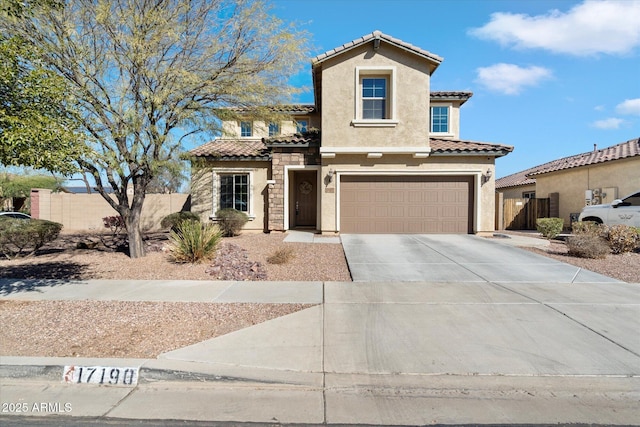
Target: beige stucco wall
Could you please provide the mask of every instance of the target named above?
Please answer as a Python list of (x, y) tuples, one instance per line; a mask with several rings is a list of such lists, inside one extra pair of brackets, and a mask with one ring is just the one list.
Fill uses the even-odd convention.
[(267, 182), (271, 173), (270, 163), (262, 161), (220, 161), (216, 162), (204, 162), (192, 167), (191, 190), (191, 211), (199, 215), (202, 221), (207, 221), (215, 215), (214, 199), (219, 191), (214, 186), (215, 173), (250, 173), (250, 189), (251, 193), (250, 204), (250, 219), (245, 226), (245, 230), (263, 231), (267, 229), (265, 221), (265, 212), (268, 201), (267, 190)]
[[(368, 159), (366, 155), (338, 155), (333, 159), (324, 159), (321, 171), (321, 181), (325, 183), (321, 189), (321, 196), (322, 214), (320, 220), (322, 233), (330, 233), (338, 231), (338, 212), (340, 192), (338, 183), (341, 175), (346, 174), (371, 174), (407, 175), (411, 174), (424, 175), (428, 174), (439, 175), (469, 175), (474, 176), (474, 226), (474, 231), (479, 233), (494, 231), (495, 225), (495, 196), (495, 182), (492, 177), (488, 182), (481, 184), (481, 175), (491, 169), (491, 175), (495, 176), (494, 158), (490, 157), (479, 156), (449, 157), (434, 156), (426, 159), (415, 159), (410, 156), (390, 155), (377, 159)], [(331, 182), (327, 184), (325, 180), (330, 168), (334, 171), (334, 176)]]
[[(291, 119), (279, 121), (281, 135), (290, 135), (297, 132), (296, 120), (308, 120), (308, 129), (315, 128), (320, 128), (321, 123), (317, 114), (310, 114), (308, 115), (300, 116), (296, 115)], [(223, 138), (240, 138), (241, 132), (240, 121), (234, 120), (229, 120), (222, 123), (223, 134)], [(253, 121), (253, 136), (246, 139), (256, 139), (267, 138), (269, 135), (269, 123), (262, 121)]]
[[(429, 108), (430, 94), (429, 61), (384, 43), (376, 53), (373, 49), (374, 44), (370, 43), (325, 61), (322, 65), (322, 147), (381, 147), (404, 146), (428, 146), (429, 128)], [(385, 67), (394, 71), (396, 90), (389, 95), (395, 102), (395, 117), (391, 118), (399, 121), (396, 126), (390, 127), (357, 127), (352, 123), (356, 116), (356, 100), (359, 95), (356, 89), (357, 74), (356, 67)], [(381, 70), (379, 74), (385, 74), (386, 70)]]
[[(37, 199), (38, 206), (37, 210), (39, 219), (49, 220), (63, 224), (65, 231), (96, 231), (101, 232), (107, 230), (103, 225), (102, 218), (119, 214), (98, 194), (83, 194), (53, 193), (47, 189), (33, 189), (32, 194), (37, 191), (38, 197), (32, 199), (32, 203)], [(160, 223), (163, 218), (171, 213), (182, 211), (188, 201), (189, 194), (150, 194), (146, 195), (141, 216), (141, 227), (143, 231), (155, 231), (161, 229)]]
[[(524, 185), (516, 187), (498, 189), (497, 192), (503, 194), (503, 198), (506, 199), (523, 198), (523, 193), (526, 192), (536, 191), (536, 187), (535, 184), (531, 184), (527, 185)], [(548, 197), (545, 195), (544, 197), (536, 194), (536, 197), (544, 198)]]
[(536, 176), (536, 197), (545, 198), (551, 193), (559, 192), (559, 201), (560, 215), (564, 220), (566, 227), (570, 224), (570, 213), (578, 213), (585, 205), (585, 190), (591, 189), (617, 189), (617, 195), (610, 190), (601, 203), (609, 203), (615, 198), (619, 198), (640, 190), (640, 156), (625, 159), (544, 174)]

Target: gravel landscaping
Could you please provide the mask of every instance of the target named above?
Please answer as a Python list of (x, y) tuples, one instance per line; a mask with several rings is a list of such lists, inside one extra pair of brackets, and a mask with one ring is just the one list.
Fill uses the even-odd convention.
[[(98, 301), (6, 301), (0, 301), (0, 356), (127, 357), (153, 358), (162, 353), (243, 328), (309, 307), (301, 304), (241, 304)], [(193, 280), (351, 281), (341, 244), (285, 243), (283, 233), (245, 233), (236, 237), (224, 239), (214, 261), (201, 264), (178, 264), (171, 262), (163, 248), (167, 241), (166, 234), (149, 235), (147, 242), (149, 254), (141, 259), (130, 259), (126, 254), (116, 251), (116, 242), (109, 236), (66, 234), (45, 247), (34, 257), (15, 260), (0, 260), (0, 278), (80, 280), (86, 279)], [(567, 256), (565, 243), (555, 241), (546, 249), (526, 249), (577, 266), (631, 283), (640, 283), (640, 252), (612, 256), (600, 260), (584, 259)], [(280, 250), (289, 252), (288, 261), (282, 264), (271, 264), (266, 260)], [(0, 294), (7, 291), (0, 288)]]

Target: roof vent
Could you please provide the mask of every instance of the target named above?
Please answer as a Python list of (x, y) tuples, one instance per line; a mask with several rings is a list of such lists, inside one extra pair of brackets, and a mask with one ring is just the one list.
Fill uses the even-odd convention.
[(594, 147), (593, 151), (596, 152), (597, 150), (597, 144), (594, 143)]

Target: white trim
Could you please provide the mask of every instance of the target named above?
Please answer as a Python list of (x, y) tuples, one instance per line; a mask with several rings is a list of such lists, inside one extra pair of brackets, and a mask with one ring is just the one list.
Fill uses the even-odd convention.
[(415, 157), (427, 157), (431, 151), (430, 147), (421, 146), (417, 147), (391, 147), (387, 146), (383, 147), (375, 147), (371, 146), (365, 147), (325, 147), (321, 146), (320, 149), (321, 156), (324, 158), (334, 158), (336, 154), (367, 154), (371, 153), (394, 154), (411, 154)]
[(246, 168), (214, 168), (212, 171), (212, 187), (213, 185), (212, 194), (212, 210), (209, 219), (214, 220), (218, 218), (214, 215), (219, 209), (219, 194), (220, 182), (219, 175), (238, 174), (248, 174), (248, 210), (246, 213), (249, 217), (250, 220), (254, 220), (256, 216), (254, 210), (254, 170)]
[(335, 220), (336, 226), (336, 230), (340, 232), (340, 214), (341, 176), (345, 175), (360, 176), (470, 176), (475, 177), (472, 184), (475, 193), (473, 199), (474, 207), (473, 205), (474, 215), (472, 229), (472, 233), (477, 233), (479, 229), (481, 216), (482, 204), (480, 203), (481, 193), (481, 178), (484, 170), (476, 169), (453, 169), (431, 170), (420, 170), (410, 171), (403, 169), (370, 171), (354, 169), (355, 170), (346, 170), (336, 171), (334, 175), (336, 192), (336, 216)]
[(284, 165), (284, 227), (285, 231), (290, 229), (289, 216), (290, 201), (289, 194), (289, 176), (291, 171), (315, 170), (317, 180), (316, 185), (317, 191), (316, 220), (316, 230), (319, 226), (321, 217), (321, 195), (322, 183), (319, 171), (321, 170), (321, 165)]
[(398, 120), (386, 119), (355, 119), (350, 123), (355, 127), (396, 127), (399, 122)]

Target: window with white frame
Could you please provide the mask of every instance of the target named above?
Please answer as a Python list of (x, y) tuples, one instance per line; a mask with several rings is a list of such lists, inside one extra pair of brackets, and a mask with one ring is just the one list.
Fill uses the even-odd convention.
[(240, 124), (240, 131), (241, 129), (240, 136), (243, 137), (251, 137), (253, 133), (252, 131), (253, 129), (252, 122), (248, 121), (242, 121)]
[(431, 133), (449, 133), (449, 106), (432, 106), (431, 109)]
[(249, 173), (228, 174), (224, 174), (219, 174), (219, 192), (218, 209), (232, 208), (247, 213), (249, 212), (249, 197), (250, 193), (249, 180)]
[(363, 77), (361, 82), (362, 90), (362, 119), (388, 119), (387, 106), (387, 79), (384, 77)]
[(269, 133), (269, 137), (276, 136), (278, 136), (280, 133), (280, 127), (278, 123), (271, 122), (270, 124), (269, 122), (269, 127), (268, 131)]
[(395, 67), (391, 66), (369, 66), (365, 67), (356, 67), (356, 79), (355, 83), (356, 87), (355, 100), (355, 115), (352, 125), (358, 127), (395, 127), (398, 123), (395, 108)]

